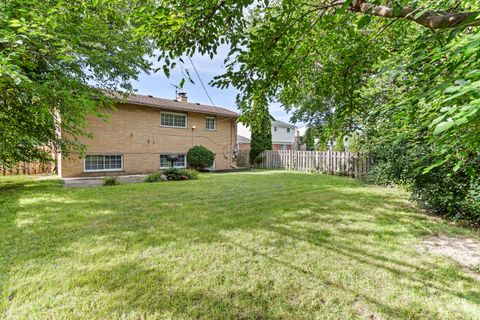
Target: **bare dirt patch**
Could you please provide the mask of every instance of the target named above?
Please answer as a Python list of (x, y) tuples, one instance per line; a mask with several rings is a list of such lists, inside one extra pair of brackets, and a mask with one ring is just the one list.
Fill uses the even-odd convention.
[(446, 235), (428, 237), (419, 247), (419, 251), (424, 252), (428, 252), (432, 254), (450, 257), (464, 267), (465, 271), (467, 272), (476, 279), (480, 281), (480, 241), (470, 238), (446, 236)]

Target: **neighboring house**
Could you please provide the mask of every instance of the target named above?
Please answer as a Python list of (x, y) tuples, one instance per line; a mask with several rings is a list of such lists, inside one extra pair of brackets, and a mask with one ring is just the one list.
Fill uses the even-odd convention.
[(284, 122), (277, 120), (272, 120), (272, 150), (293, 150), (294, 148), (295, 139), (296, 133), (295, 135), (296, 128), (294, 125)]
[(251, 148), (251, 139), (248, 138), (241, 135), (237, 135), (237, 140), (238, 150), (241, 151), (249, 151)]
[(89, 125), (86, 131), (93, 133), (93, 139), (79, 137), (80, 141), (87, 145), (85, 156), (81, 158), (72, 156), (68, 158), (60, 158), (59, 174), (63, 177), (97, 176), (148, 173), (171, 167), (187, 167), (186, 154), (193, 145), (203, 145), (215, 153), (214, 169), (219, 170), (230, 169), (234, 165), (233, 154), (237, 136), (236, 132), (237, 114), (227, 109), (188, 102), (185, 94), (181, 93), (178, 99), (172, 100), (157, 98), (152, 96), (134, 95), (129, 96), (125, 102), (116, 105), (116, 110), (109, 111), (110, 116), (106, 122), (96, 116), (88, 116)]
[[(284, 122), (276, 120), (272, 118), (271, 122), (272, 140), (272, 150), (296, 150), (296, 128), (294, 125)], [(247, 138), (246, 135), (251, 136), (250, 129), (240, 123), (239, 123), (237, 131), (238, 130), (239, 135), (237, 135), (238, 147), (238, 151), (246, 150), (250, 150), (251, 139)]]

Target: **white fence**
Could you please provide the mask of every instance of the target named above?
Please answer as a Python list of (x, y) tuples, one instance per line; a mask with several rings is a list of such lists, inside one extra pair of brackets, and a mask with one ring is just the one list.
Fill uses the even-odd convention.
[(342, 175), (356, 177), (365, 175), (368, 171), (372, 163), (372, 159), (365, 154), (361, 153), (328, 151), (302, 151), (290, 150), (274, 151), (270, 150), (263, 152), (260, 156), (260, 161), (256, 161), (256, 166), (260, 168), (283, 170), (290, 170), (306, 172), (319, 172), (334, 175)]

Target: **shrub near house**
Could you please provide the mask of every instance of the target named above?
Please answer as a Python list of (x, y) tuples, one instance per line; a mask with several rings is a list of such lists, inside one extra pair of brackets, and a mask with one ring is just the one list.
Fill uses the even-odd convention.
[(202, 170), (209, 167), (213, 166), (215, 159), (215, 154), (204, 146), (198, 145), (200, 146), (195, 146), (190, 149), (187, 153), (187, 161), (189, 166), (197, 170)]

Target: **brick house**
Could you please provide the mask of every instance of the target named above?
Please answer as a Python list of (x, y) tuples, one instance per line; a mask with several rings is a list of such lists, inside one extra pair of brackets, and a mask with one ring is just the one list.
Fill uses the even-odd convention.
[(173, 163), (175, 167), (187, 167), (186, 154), (193, 145), (203, 145), (215, 153), (215, 162), (212, 169), (217, 170), (231, 169), (234, 164), (233, 154), (236, 143), (236, 126), (238, 114), (228, 109), (188, 102), (185, 94), (181, 93), (177, 99), (171, 100), (141, 95), (130, 95), (125, 102), (117, 104), (115, 110), (109, 111), (110, 116), (107, 122), (95, 116), (90, 116), (87, 131), (93, 134), (93, 139), (81, 137), (80, 141), (88, 146), (83, 159), (78, 156), (60, 157), (58, 167), (60, 176), (65, 177), (116, 175), (149, 173), (172, 166), (172, 158), (177, 158)]

